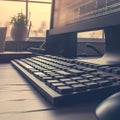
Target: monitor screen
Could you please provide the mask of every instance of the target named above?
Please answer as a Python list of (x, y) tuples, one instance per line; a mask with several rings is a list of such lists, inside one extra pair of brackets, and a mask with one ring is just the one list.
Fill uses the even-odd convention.
[(51, 23), (51, 27), (50, 34), (56, 34), (72, 32), (78, 32), (91, 30), (102, 29), (109, 26), (112, 26), (120, 24), (120, 20), (119, 22), (120, 16), (120, 0), (53, 0), (53, 9)]

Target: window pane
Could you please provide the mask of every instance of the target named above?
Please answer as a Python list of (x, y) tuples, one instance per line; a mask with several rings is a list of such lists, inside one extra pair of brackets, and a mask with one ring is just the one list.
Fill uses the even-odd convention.
[(83, 32), (79, 32), (78, 34), (78, 38), (94, 38), (103, 39), (104, 37), (103, 30), (97, 30), (95, 31)]
[(12, 16), (17, 15), (17, 13), (20, 13), (22, 11), (25, 15), (25, 8), (26, 10), (25, 3), (26, 2), (14, 2), (4, 1), (0, 1), (0, 10), (1, 8), (0, 13), (0, 26), (7, 26), (7, 34), (6, 39), (9, 40), (11, 39), (10, 31), (11, 29), (10, 20)]
[(35, 3), (29, 3), (29, 11), (28, 11), (30, 14), (30, 20), (32, 24), (30, 32), (30, 35), (28, 36), (33, 37), (45, 37), (46, 29), (48, 29), (50, 25), (50, 18), (51, 8), (51, 4), (47, 4)]
[(43, 2), (51, 2), (53, 0), (29, 0), (27, 1), (32, 1)]
[[(51, 8), (51, 4), (38, 3), (30, 2), (28, 5), (28, 15), (29, 15), (28, 17), (32, 24), (30, 32), (29, 37), (45, 37), (46, 29), (48, 29), (50, 25), (50, 18)], [(0, 14), (0, 26), (7, 26), (7, 34), (6, 38), (7, 40), (11, 40), (12, 39), (10, 33), (12, 25), (10, 25), (10, 18), (15, 15), (18, 15), (16, 14), (21, 12), (22, 11), (25, 15), (26, 13), (26, 3), (24, 2), (7, 1), (6, 1), (0, 1), (0, 9), (1, 7)], [(51, 0), (40, 0), (38, 1), (45, 2), (51, 2)], [(29, 26), (28, 27), (29, 29)]]

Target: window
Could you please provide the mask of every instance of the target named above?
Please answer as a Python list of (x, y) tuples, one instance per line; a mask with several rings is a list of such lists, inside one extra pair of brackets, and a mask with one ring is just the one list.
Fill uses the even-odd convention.
[(29, 3), (29, 9), (28, 13), (29, 11), (31, 15), (30, 18), (30, 19), (32, 23), (30, 37), (45, 37), (45, 32), (47, 28), (48, 30), (50, 23), (50, 19), (51, 9), (51, 5), (49, 4), (33, 3)]
[[(45, 37), (45, 33), (46, 29), (49, 29), (50, 21), (51, 5), (51, 0), (31, 0), (33, 1), (29, 1), (28, 6), (28, 17), (30, 20), (32, 24), (31, 23), (31, 27), (29, 37)], [(1, 7), (0, 16), (0, 26), (7, 26), (7, 34), (6, 38), (7, 40), (11, 40), (12, 39), (11, 37), (10, 30), (11, 32), (11, 27), (12, 27), (9, 22), (10, 22), (10, 18), (18, 13), (22, 12), (21, 11), (25, 14), (26, 14), (26, 2), (12, 1), (12, 0), (10, 1), (0, 1), (0, 9)]]
[(94, 31), (82, 32), (78, 33), (78, 38), (91, 38), (104, 39), (104, 35), (103, 30), (98, 30)]

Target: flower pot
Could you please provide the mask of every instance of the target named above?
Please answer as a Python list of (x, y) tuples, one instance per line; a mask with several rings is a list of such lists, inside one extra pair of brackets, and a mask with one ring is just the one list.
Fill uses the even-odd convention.
[(11, 30), (11, 36), (13, 39), (14, 40), (18, 41), (22, 41), (26, 40), (28, 33), (28, 31), (27, 26), (23, 25), (14, 25)]

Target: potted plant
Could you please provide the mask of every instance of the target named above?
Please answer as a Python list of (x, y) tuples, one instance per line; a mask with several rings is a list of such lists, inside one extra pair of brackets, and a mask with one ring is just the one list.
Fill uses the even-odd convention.
[(15, 16), (11, 17), (10, 24), (12, 24), (13, 25), (11, 29), (11, 36), (13, 39), (14, 40), (19, 40), (17, 41), (26, 40), (28, 33), (27, 24), (28, 26), (28, 20), (27, 20), (25, 15), (21, 12), (22, 13), (19, 13)]

